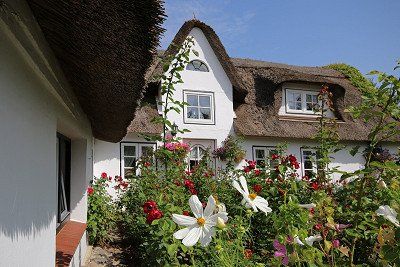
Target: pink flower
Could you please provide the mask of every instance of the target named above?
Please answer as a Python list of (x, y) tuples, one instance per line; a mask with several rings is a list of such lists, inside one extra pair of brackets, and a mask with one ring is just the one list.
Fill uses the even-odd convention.
[(275, 249), (274, 257), (278, 258), (282, 258), (282, 264), (286, 266), (287, 266), (289, 262), (289, 258), (288, 258), (286, 246), (280, 243), (279, 242), (278, 240), (274, 240), (273, 245)]
[(338, 248), (340, 245), (340, 241), (336, 239), (332, 241), (332, 244), (334, 248)]

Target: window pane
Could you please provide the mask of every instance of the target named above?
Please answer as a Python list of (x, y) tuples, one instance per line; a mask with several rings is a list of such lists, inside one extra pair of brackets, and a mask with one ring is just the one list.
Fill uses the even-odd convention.
[(263, 160), (256, 160), (256, 163), (258, 167), (264, 167), (265, 165), (265, 161)]
[(261, 149), (255, 149), (255, 157), (258, 159), (265, 159), (265, 150)]
[(134, 157), (124, 157), (124, 167), (134, 167), (136, 166), (135, 162), (136, 164), (136, 158)]
[(196, 95), (187, 95), (187, 101), (190, 107), (191, 106), (198, 106), (198, 96)]
[(193, 159), (198, 159), (198, 150), (196, 146), (192, 148), (190, 152), (190, 158)]
[(303, 101), (302, 100), (301, 94), (299, 93), (292, 93), (293, 95), (293, 100), (299, 102)]
[(304, 169), (312, 170), (313, 169), (313, 165), (311, 160), (306, 160), (304, 163)]
[(312, 102), (312, 95), (306, 94), (306, 101), (308, 102)]
[(124, 156), (136, 156), (136, 147), (134, 146), (124, 146)]
[(296, 102), (296, 108), (294, 109), (298, 110), (302, 110), (302, 103), (300, 102)]
[(199, 100), (201, 108), (202, 107), (211, 107), (211, 97), (209, 96), (199, 96)]
[(308, 111), (312, 111), (314, 108), (314, 104), (312, 103), (306, 103), (306, 108)]
[(201, 108), (200, 111), (200, 119), (207, 119), (207, 120), (211, 118), (211, 109), (209, 108)]
[(198, 158), (199, 160), (204, 156), (205, 152), (205, 151), (202, 147), (198, 147)]
[(198, 108), (188, 107), (187, 110), (187, 118), (196, 119), (200, 118), (199, 117), (199, 115)]
[(142, 146), (142, 155), (141, 155), (142, 157), (151, 156), (153, 151), (153, 147), (151, 146)]

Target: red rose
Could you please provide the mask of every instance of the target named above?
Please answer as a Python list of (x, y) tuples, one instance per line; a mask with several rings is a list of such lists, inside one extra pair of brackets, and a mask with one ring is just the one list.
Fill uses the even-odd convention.
[(248, 167), (251, 169), (255, 169), (256, 167), (256, 161), (248, 161)]
[(158, 219), (159, 219), (163, 217), (163, 213), (159, 210), (158, 209), (154, 209), (150, 211), (147, 215), (146, 222), (149, 224), (153, 223), (151, 222)]
[(262, 190), (262, 186), (259, 184), (255, 184), (253, 187), (253, 189), (257, 194), (261, 192)]
[(320, 231), (322, 228), (322, 224), (319, 223), (319, 224), (314, 225), (314, 228), (318, 231)]
[(251, 169), (247, 166), (245, 167), (244, 167), (243, 171), (246, 173), (250, 172)]
[(93, 194), (94, 193), (94, 189), (92, 187), (88, 187), (87, 190), (87, 192), (89, 196)]
[(254, 170), (254, 172), (255, 176), (259, 176), (261, 174), (261, 170), (258, 169)]
[(314, 208), (310, 208), (309, 212), (311, 212), (309, 213), (313, 215), (315, 212)]
[(186, 216), (190, 216), (190, 215), (189, 211), (183, 211), (183, 213), (182, 214)]
[(151, 165), (151, 163), (149, 162), (145, 162), (144, 165), (146, 167), (150, 167)]
[(272, 160), (276, 160), (279, 159), (279, 155), (275, 154), (272, 154), (271, 158)]
[(195, 188), (189, 188), (190, 193), (193, 195), (197, 195), (198, 192), (197, 191)]
[(314, 190), (318, 190), (319, 186), (317, 182), (313, 182), (312, 184), (311, 182), (311, 188)]
[(190, 188), (188, 189), (194, 188), (194, 184), (191, 180), (187, 179), (184, 180), (184, 185), (188, 188)]
[(157, 203), (155, 201), (149, 200), (143, 204), (143, 209), (144, 213), (150, 213), (152, 211), (157, 209)]
[(244, 256), (246, 259), (250, 259), (252, 257), (253, 253), (254, 252), (250, 249), (245, 249), (244, 252)]
[(101, 172), (101, 178), (106, 179), (107, 179), (108, 176), (107, 173), (103, 172), (102, 174)]

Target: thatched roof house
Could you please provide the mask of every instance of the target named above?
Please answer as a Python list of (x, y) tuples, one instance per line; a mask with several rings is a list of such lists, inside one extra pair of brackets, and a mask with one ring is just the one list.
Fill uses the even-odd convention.
[[(322, 67), (305, 67), (247, 59), (229, 57), (215, 32), (207, 25), (197, 20), (186, 21), (175, 37), (172, 43), (181, 44), (192, 28), (196, 27), (202, 30), (232, 83), (234, 91), (234, 107), (236, 115), (234, 122), (234, 129), (237, 134), (246, 136), (261, 137), (291, 138), (308, 139), (315, 135), (318, 125), (316, 118), (287, 117), (277, 114), (282, 101), (282, 84), (288, 82), (302, 83), (321, 86), (326, 83), (332, 92), (334, 97), (335, 116), (338, 121), (338, 132), (342, 140), (362, 141), (367, 140), (371, 126), (345, 112), (345, 108), (356, 105), (361, 102), (361, 90), (357, 88), (341, 73), (335, 70)], [(159, 82), (154, 79), (162, 72), (160, 61), (164, 53), (169, 55), (176, 52), (176, 48), (171, 44), (165, 52), (160, 51), (148, 74), (149, 85), (147, 91), (148, 98), (153, 105), (152, 116), (138, 116), (132, 123), (128, 131), (138, 133), (150, 133), (146, 125), (150, 124), (149, 118), (157, 115), (154, 102), (152, 103), (151, 96), (155, 96)], [(160, 133), (163, 127), (153, 127), (151, 133)], [(145, 109), (139, 109), (138, 114), (149, 111), (149, 105)]]
[(78, 1), (70, 0), (27, 0), (39, 24), (65, 75), (73, 89), (84, 111), (91, 122), (93, 134), (96, 138), (108, 141), (117, 142), (125, 136), (127, 127), (133, 119), (135, 110), (138, 102), (141, 98), (145, 82), (145, 74), (151, 62), (161, 34), (163, 30), (160, 26), (164, 19), (164, 9), (160, 0), (143, 0), (139, 1), (125, 0), (112, 1), (106, 0)]

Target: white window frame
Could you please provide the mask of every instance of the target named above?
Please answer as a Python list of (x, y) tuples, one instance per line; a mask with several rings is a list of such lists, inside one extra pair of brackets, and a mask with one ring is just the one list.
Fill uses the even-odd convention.
[[(138, 161), (143, 155), (143, 147), (152, 147), (153, 151), (157, 148), (155, 143), (138, 143), (122, 142), (120, 143), (121, 147), (121, 152), (120, 159), (121, 157), (120, 164), (120, 171), (122, 178), (125, 178), (125, 169), (135, 169), (136, 173), (136, 175), (140, 175), (140, 171), (136, 166), (134, 167), (125, 167), (125, 158), (127, 157), (131, 157), (136, 159), (136, 165)], [(135, 156), (125, 156), (124, 153), (124, 148), (126, 147), (135, 147)]]
[[(210, 107), (203, 107), (206, 108), (210, 108), (210, 119), (199, 119), (189, 118), (187, 117), (188, 113), (188, 108), (191, 107), (195, 107), (191, 106), (185, 105), (184, 112), (183, 117), (184, 115), (184, 123), (187, 124), (214, 124), (215, 122), (215, 118), (214, 120), (215, 115), (214, 94), (213, 92), (203, 92), (186, 90), (183, 92), (184, 96), (184, 102), (188, 102), (187, 99), (188, 95), (193, 95), (202, 96), (206, 96), (210, 97)], [(199, 106), (196, 106), (200, 109), (201, 107), (199, 103)]]
[[(253, 161), (264, 160), (265, 162), (269, 160), (268, 165), (273, 168), (274, 167), (272, 161), (269, 157), (271, 152), (274, 151), (276, 151), (277, 148), (272, 146), (253, 146), (252, 150), (253, 156)], [(264, 159), (258, 158), (257, 159), (257, 154), (256, 150), (260, 150), (264, 151), (264, 155), (265, 155)]]
[[(316, 154), (316, 149), (308, 148), (302, 148), (300, 149), (301, 155), (301, 162), (302, 172), (302, 176), (305, 176), (306, 171), (311, 171), (315, 174), (317, 174), (318, 170), (318, 160)], [(310, 169), (306, 169), (305, 166), (305, 160), (306, 162), (305, 156), (305, 152), (314, 154), (314, 158), (312, 162), (312, 168)]]
[[(199, 164), (204, 155), (202, 157), (198, 156), (200, 155), (199, 152), (199, 148), (203, 149), (204, 153), (208, 150), (202, 145), (200, 144), (194, 144), (193, 146), (192, 144), (190, 151), (188, 155), (188, 170), (191, 170), (190, 161), (197, 161), (197, 165)], [(198, 157), (196, 158), (192, 158), (191, 155), (191, 151), (196, 148), (197, 149), (198, 149), (197, 153)]]
[[(285, 105), (286, 113), (290, 114), (291, 113), (300, 114), (315, 115), (319, 115), (320, 113), (319, 111), (315, 112), (314, 110), (307, 110), (306, 99), (307, 95), (309, 95), (318, 96), (319, 92), (318, 91), (290, 88), (284, 88), (285, 92)], [(301, 110), (291, 109), (289, 106), (289, 97), (290, 93), (296, 93), (301, 95), (301, 105), (302, 109)], [(321, 101), (317, 98), (318, 104), (321, 105)]]

